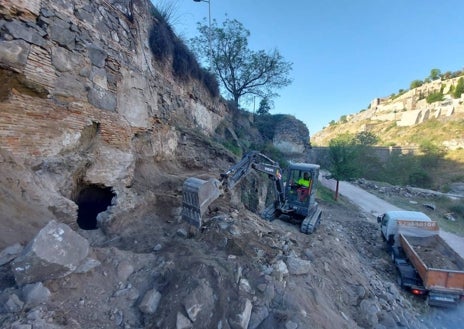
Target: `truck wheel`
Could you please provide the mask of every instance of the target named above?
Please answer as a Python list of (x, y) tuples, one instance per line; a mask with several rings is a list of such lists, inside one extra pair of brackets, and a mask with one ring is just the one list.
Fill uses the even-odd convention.
[(397, 272), (396, 281), (398, 285), (402, 288), (404, 288), (404, 285), (402, 276), (400, 272), (398, 270)]
[(394, 245), (395, 242), (394, 235), (389, 235), (388, 242), (389, 245)]
[(425, 304), (429, 306), (431, 306), (430, 301), (430, 297), (427, 295), (425, 299)]

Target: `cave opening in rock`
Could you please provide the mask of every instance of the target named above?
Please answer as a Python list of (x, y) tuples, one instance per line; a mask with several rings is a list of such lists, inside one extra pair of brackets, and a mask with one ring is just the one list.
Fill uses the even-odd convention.
[(91, 185), (82, 189), (77, 197), (78, 213), (77, 223), (80, 228), (86, 230), (93, 230), (98, 228), (97, 221), (97, 215), (102, 212), (106, 211), (111, 204), (112, 200), (115, 195), (111, 187), (103, 187), (95, 185)]

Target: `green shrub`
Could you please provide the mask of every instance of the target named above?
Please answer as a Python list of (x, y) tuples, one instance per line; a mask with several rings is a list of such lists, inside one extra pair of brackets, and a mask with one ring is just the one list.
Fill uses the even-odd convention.
[(325, 202), (332, 204), (336, 203), (333, 196), (334, 192), (321, 184), (319, 184), (317, 188), (316, 195), (317, 198)]
[(398, 94), (393, 93), (393, 94), (390, 95), (390, 99), (393, 100), (401, 96), (405, 93), (407, 92), (407, 91), (403, 89), (399, 89)]
[(449, 207), (451, 208), (449, 208), (453, 214), (458, 216), (462, 218), (464, 218), (464, 203), (460, 202), (454, 202), (454, 204)]
[(412, 81), (410, 85), (410, 89), (413, 89), (419, 87), (423, 85), (423, 81), (419, 80), (415, 80), (413, 81)]
[(458, 79), (458, 82), (453, 92), (453, 97), (456, 98), (460, 98), (461, 96), (464, 92), (464, 80), (462, 77)]
[(452, 78), (454, 78), (464, 75), (464, 71), (458, 70), (459, 71), (452, 72)]
[(423, 140), (419, 146), (420, 150), (423, 154), (419, 158), (420, 163), (422, 167), (426, 168), (433, 167), (437, 167), (441, 159), (443, 159), (446, 154), (446, 150), (443, 146), (437, 145), (432, 142), (427, 140)]
[(183, 40), (176, 36), (168, 21), (172, 8), (168, 8), (161, 12), (154, 7), (152, 13), (155, 20), (149, 34), (149, 46), (152, 53), (156, 60), (163, 62), (172, 58), (172, 67), (174, 75), (184, 81), (193, 78), (203, 83), (212, 97), (216, 97), (220, 94), (218, 82), (215, 75), (201, 68), (193, 52), (188, 48)]
[(379, 168), (378, 176), (379, 176), (378, 180), (382, 180), (391, 184), (396, 185), (404, 185), (409, 184), (409, 178), (410, 174), (420, 168), (418, 162), (414, 156), (410, 155), (404, 155), (397, 152), (393, 152), (386, 162), (382, 168)]
[(424, 171), (422, 170), (411, 173), (409, 176), (409, 183), (411, 186), (427, 188), (431, 187), (432, 180), (430, 176)]
[(224, 147), (236, 155), (240, 157), (242, 156), (242, 149), (237, 145), (233, 143), (228, 141), (224, 141), (222, 144)]
[(441, 70), (435, 68), (431, 70), (430, 75), (431, 76), (429, 76), (431, 80), (436, 80), (440, 79), (441, 75)]
[(444, 98), (444, 96), (442, 92), (440, 91), (438, 92), (434, 92), (428, 95), (426, 98), (427, 103), (430, 104), (438, 101), (442, 101)]
[(273, 142), (264, 142), (266, 143), (258, 144), (251, 144), (250, 148), (253, 150), (256, 150), (272, 159), (274, 161), (278, 162), (280, 167), (283, 169), (288, 167), (288, 161), (286, 156), (284, 156), (282, 152), (271, 143)]
[(281, 121), (282, 117), (282, 115), (276, 114), (278, 115), (263, 114), (262, 115), (256, 116), (256, 118), (255, 123), (256, 127), (260, 133), (265, 139), (265, 141), (272, 141), (273, 137), (274, 137), (275, 129), (276, 125)]
[(367, 131), (363, 131), (358, 133), (357, 133), (354, 138), (356, 143), (357, 144), (365, 146), (371, 146), (376, 144), (379, 140), (378, 135), (377, 137), (374, 133)]

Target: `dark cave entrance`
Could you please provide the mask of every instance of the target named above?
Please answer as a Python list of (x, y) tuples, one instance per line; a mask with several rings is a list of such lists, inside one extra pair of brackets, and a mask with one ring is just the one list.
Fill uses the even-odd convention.
[(77, 223), (80, 228), (86, 230), (93, 230), (98, 228), (97, 221), (97, 215), (102, 212), (106, 211), (111, 204), (112, 199), (116, 196), (110, 187), (103, 187), (96, 185), (89, 185), (81, 190), (77, 198), (78, 212)]

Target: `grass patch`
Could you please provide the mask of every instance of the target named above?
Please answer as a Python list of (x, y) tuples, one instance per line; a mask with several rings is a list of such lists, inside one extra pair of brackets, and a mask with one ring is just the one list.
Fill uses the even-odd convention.
[(152, 13), (153, 21), (149, 36), (149, 47), (155, 59), (164, 64), (171, 62), (173, 74), (182, 81), (186, 81), (189, 79), (195, 79), (201, 82), (209, 92), (212, 97), (219, 97), (219, 84), (215, 75), (200, 67), (196, 57), (183, 40), (176, 35), (168, 19), (172, 13), (168, 10), (163, 11), (153, 7)]
[(316, 196), (319, 200), (324, 201), (324, 202), (330, 204), (334, 204), (338, 202), (334, 200), (334, 192), (328, 188), (322, 185), (323, 184), (318, 184), (317, 187)]
[(221, 143), (225, 148), (233, 153), (239, 157), (243, 156), (242, 155), (242, 149), (237, 145), (229, 141), (225, 141)]

